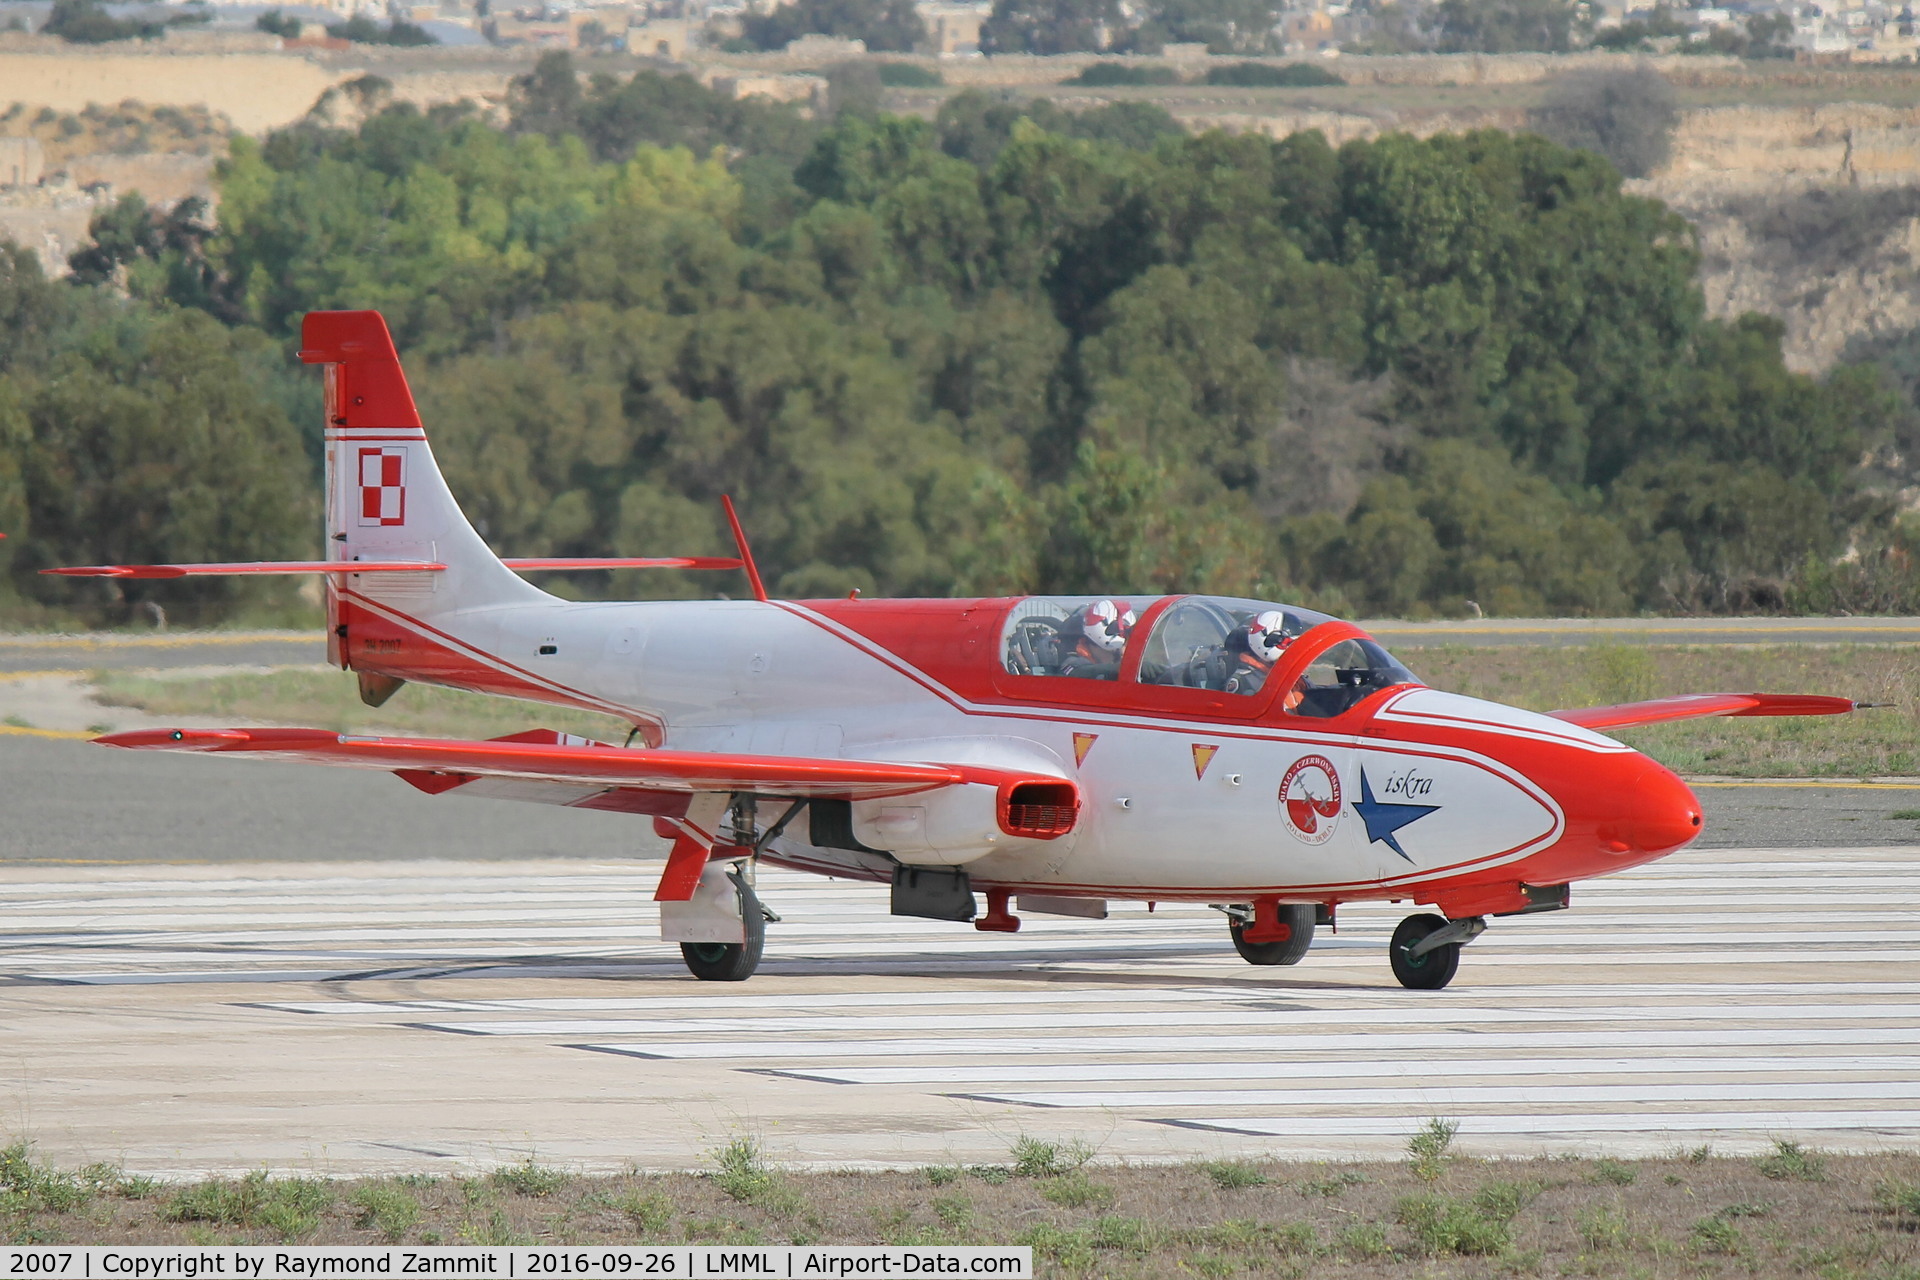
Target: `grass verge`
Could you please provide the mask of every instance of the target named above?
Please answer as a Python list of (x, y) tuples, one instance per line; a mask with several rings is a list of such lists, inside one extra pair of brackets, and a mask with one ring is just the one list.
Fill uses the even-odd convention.
[(1025, 1140), (999, 1165), (939, 1165), (916, 1171), (803, 1173), (780, 1169), (752, 1139), (738, 1138), (713, 1151), (709, 1170), (667, 1175), (580, 1176), (530, 1163), (482, 1176), (409, 1176), (336, 1182), (254, 1175), (162, 1187), (100, 1165), (71, 1173), (44, 1166), (19, 1144), (0, 1152), (0, 1243), (403, 1243), (1030, 1244), (1041, 1276), (1278, 1276), (1327, 1278), (1467, 1276), (1914, 1277), (1920, 1257), (1920, 1153), (1839, 1156), (1784, 1142), (1760, 1158), (1724, 1158), (1697, 1151), (1648, 1160), (1554, 1158), (1486, 1162), (1456, 1151), (1444, 1124), (1416, 1133), (1404, 1162), (1298, 1163), (1242, 1159), (1145, 1168), (1088, 1163), (1084, 1147)]

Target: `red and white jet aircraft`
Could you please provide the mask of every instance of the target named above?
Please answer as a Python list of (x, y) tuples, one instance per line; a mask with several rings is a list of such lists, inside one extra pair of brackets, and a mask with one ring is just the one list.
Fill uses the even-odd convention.
[[(499, 560), (462, 514), (437, 468), (385, 323), (376, 311), (307, 315), (300, 359), (325, 366), (328, 558), (321, 562), (87, 567), (53, 573), (131, 577), (297, 572), (324, 574), (331, 660), (358, 673), (362, 698), (376, 705), (409, 680), (607, 712), (635, 726), (623, 746), (534, 731), (492, 741), (416, 740), (303, 729), (143, 730), (98, 739), (110, 745), (388, 769), (429, 795), (500, 797), (647, 816), (672, 845), (657, 891), (663, 940), (677, 941), (697, 978), (739, 981), (754, 972), (771, 918), (752, 890), (757, 862), (891, 884), (893, 912), (1017, 931), (1014, 911), (1102, 918), (1109, 900), (1194, 901), (1223, 909), (1237, 950), (1252, 964), (1294, 964), (1341, 902), (1382, 899), (1435, 905), (1402, 921), (1388, 949), (1394, 975), (1408, 988), (1443, 988), (1487, 917), (1565, 908), (1571, 884), (1675, 852), (1701, 833), (1701, 807), (1678, 776), (1599, 731), (1699, 716), (1833, 714), (1855, 708), (1846, 698), (1716, 693), (1543, 715), (1428, 688), (1356, 625), (1284, 603), (1196, 596), (782, 601), (768, 598), (729, 504), (739, 559)], [(629, 565), (744, 569), (754, 599), (577, 604), (537, 590), (514, 570)]]

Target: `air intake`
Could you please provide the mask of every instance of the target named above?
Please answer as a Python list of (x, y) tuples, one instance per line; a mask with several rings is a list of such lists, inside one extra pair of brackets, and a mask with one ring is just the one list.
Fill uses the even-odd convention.
[(1079, 800), (1077, 787), (1068, 781), (1029, 781), (1014, 783), (1002, 789), (1000, 807), (1000, 826), (1009, 836), (1032, 839), (1053, 839), (1071, 832), (1077, 819)]

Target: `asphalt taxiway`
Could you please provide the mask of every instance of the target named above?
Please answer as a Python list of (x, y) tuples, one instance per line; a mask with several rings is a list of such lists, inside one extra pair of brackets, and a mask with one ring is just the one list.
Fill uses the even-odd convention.
[[(782, 1161), (830, 1166), (998, 1160), (1017, 1135), (1086, 1139), (1110, 1158), (1388, 1155), (1432, 1115), (1457, 1118), (1469, 1152), (1747, 1150), (1782, 1136), (1832, 1148), (1911, 1147), (1920, 1139), (1920, 822), (1920, 783), (1700, 783), (1709, 834), (1699, 848), (1574, 890), (1574, 911), (1495, 922), (1446, 993), (1405, 993), (1386, 972), (1384, 941), (1403, 908), (1352, 906), (1296, 969), (1250, 969), (1231, 952), (1220, 916), (1200, 908), (1119, 906), (1105, 922), (1030, 917), (1015, 936), (888, 916), (883, 888), (770, 873), (762, 891), (780, 914), (761, 973), (743, 986), (694, 983), (658, 935), (651, 901), (658, 846), (642, 823), (612, 815), (423, 795), (384, 774), (106, 750), (60, 730), (0, 729), (0, 1131), (67, 1165), (106, 1159), (148, 1172), (456, 1170), (533, 1158), (581, 1170), (702, 1165), (715, 1145), (749, 1132)], [(0, 671), (314, 660), (299, 635), (146, 646), (0, 645)], [(1920, 639), (1920, 620), (1839, 620), (1843, 640)], [(1768, 619), (1742, 642), (1824, 636)], [(1508, 639), (1488, 643), (1581, 643), (1560, 625)], [(1460, 624), (1430, 624), (1416, 643), (1455, 643)]]
[(742, 986), (695, 983), (656, 935), (649, 894), (658, 865), (633, 859), (0, 867), (1, 1128), (61, 1162), (111, 1160), (152, 1172), (458, 1170), (527, 1159), (581, 1169), (701, 1166), (732, 1135), (753, 1134), (782, 1162), (820, 1166), (996, 1161), (1019, 1135), (1088, 1140), (1109, 1158), (1392, 1156), (1429, 1116), (1458, 1119), (1467, 1152), (1751, 1150), (1780, 1137), (1837, 1148), (1911, 1147), (1920, 1137), (1920, 854), (1912, 849), (1698, 850), (1575, 889), (1575, 911), (1496, 921), (1445, 993), (1404, 992), (1388, 977), (1383, 948), (1399, 909), (1350, 907), (1297, 968), (1256, 971), (1232, 954), (1220, 916), (1199, 907), (1121, 907), (1105, 922), (1029, 916), (1014, 936), (888, 916), (883, 888), (771, 873), (761, 887), (779, 913), (761, 974)]

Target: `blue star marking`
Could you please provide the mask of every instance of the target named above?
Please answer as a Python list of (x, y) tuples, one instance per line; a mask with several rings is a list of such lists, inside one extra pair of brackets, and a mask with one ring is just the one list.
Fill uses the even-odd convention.
[(1441, 806), (1378, 802), (1373, 795), (1364, 767), (1362, 773), (1362, 797), (1352, 805), (1365, 825), (1370, 842), (1384, 842), (1397, 854), (1411, 863), (1413, 860), (1399, 844), (1396, 833), (1406, 826), (1437, 810)]

